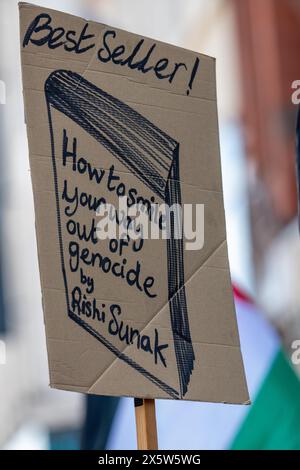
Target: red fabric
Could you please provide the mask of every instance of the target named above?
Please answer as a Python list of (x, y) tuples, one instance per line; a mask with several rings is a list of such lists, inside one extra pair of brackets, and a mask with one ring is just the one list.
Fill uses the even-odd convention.
[(249, 303), (253, 304), (254, 303), (251, 297), (236, 285), (234, 283), (233, 286), (234, 297), (238, 299), (239, 300)]

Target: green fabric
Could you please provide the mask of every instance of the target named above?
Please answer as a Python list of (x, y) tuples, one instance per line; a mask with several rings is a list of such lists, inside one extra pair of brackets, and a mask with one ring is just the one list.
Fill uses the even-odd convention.
[(253, 403), (250, 408), (249, 412), (236, 436), (231, 448), (236, 450), (241, 449), (269, 450), (300, 449), (300, 381), (283, 352), (279, 351)]

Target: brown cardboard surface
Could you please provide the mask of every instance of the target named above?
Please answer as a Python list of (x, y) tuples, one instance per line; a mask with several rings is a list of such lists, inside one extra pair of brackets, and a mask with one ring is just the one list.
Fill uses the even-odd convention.
[[(227, 250), (220, 161), (215, 78), (215, 60), (209, 57), (70, 15), (20, 2), (20, 35), (24, 100), (36, 218), (38, 250), (51, 386), (56, 388), (105, 395), (179, 399), (248, 404), (249, 399), (242, 361), (232, 292)], [(204, 247), (196, 251), (186, 250), (183, 241), (145, 240), (140, 251), (134, 251), (133, 239), (120, 251), (114, 251), (109, 241), (86, 236), (97, 222), (93, 204), (101, 198), (116, 205), (121, 191), (159, 203), (204, 204)], [(91, 288), (83, 282), (86, 275), (94, 281)], [(90, 176), (96, 170), (99, 179)], [(86, 237), (80, 235), (85, 226)]]

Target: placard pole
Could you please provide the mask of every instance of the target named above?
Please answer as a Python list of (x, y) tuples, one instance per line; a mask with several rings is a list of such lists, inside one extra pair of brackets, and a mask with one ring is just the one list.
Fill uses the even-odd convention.
[(135, 410), (136, 426), (137, 438), (138, 450), (157, 450), (158, 448), (157, 432), (155, 410), (155, 399), (145, 399), (135, 398), (134, 401)]

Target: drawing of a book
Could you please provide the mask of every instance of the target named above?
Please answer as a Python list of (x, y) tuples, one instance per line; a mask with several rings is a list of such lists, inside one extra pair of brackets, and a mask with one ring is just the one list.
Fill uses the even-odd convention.
[(57, 164), (55, 151), (52, 116), (53, 110), (59, 111), (76, 123), (111, 154), (116, 159), (126, 166), (129, 172), (137, 178), (167, 205), (181, 204), (180, 174), (179, 170), (180, 144), (130, 106), (104, 91), (73, 71), (58, 70), (50, 74), (45, 84), (45, 89), (52, 146), (52, 157), (56, 197), (56, 203), (62, 271), (64, 279), (68, 316), (91, 334), (120, 359), (130, 365), (173, 398), (182, 398), (187, 392), (193, 369), (195, 358), (190, 331), (187, 302), (184, 283), (184, 262), (183, 241), (174, 237), (175, 227), (174, 214), (170, 213), (170, 236), (166, 241), (166, 248), (168, 296), (169, 311), (178, 373), (179, 390), (176, 390), (115, 347), (108, 338), (101, 334), (82, 318), (73, 312), (70, 303), (67, 272), (64, 255), (59, 195), (57, 184)]

